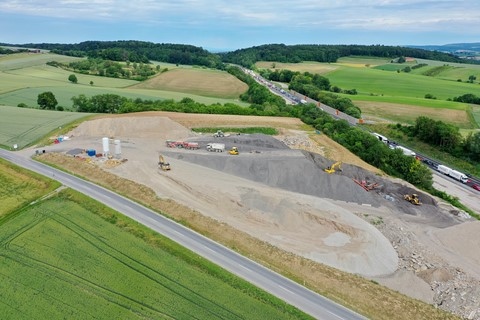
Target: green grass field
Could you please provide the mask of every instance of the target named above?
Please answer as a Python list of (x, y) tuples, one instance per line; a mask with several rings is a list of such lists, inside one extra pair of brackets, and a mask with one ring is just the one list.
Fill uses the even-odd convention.
[(7, 149), (11, 149), (15, 143), (19, 149), (32, 144), (38, 141), (51, 132), (72, 122), (90, 115), (83, 113), (53, 111), (24, 108), (0, 106), (0, 145)]
[[(244, 106), (248, 104), (239, 101), (238, 96), (247, 89), (246, 85), (226, 72), (188, 66), (180, 66), (159, 62), (154, 62), (162, 68), (168, 68), (168, 71), (143, 83), (133, 80), (111, 78), (80, 74), (76, 73), (78, 83), (74, 84), (68, 81), (68, 76), (74, 72), (46, 65), (45, 63), (53, 60), (66, 62), (80, 59), (50, 54), (15, 54), (0, 57), (0, 105), (15, 106), (21, 103), (25, 103), (30, 107), (36, 107), (38, 94), (50, 90), (55, 96), (60, 106), (68, 110), (72, 106), (71, 97), (83, 94), (87, 96), (108, 93), (119, 95), (134, 99), (155, 100), (172, 99), (177, 101), (187, 97), (204, 104), (224, 103), (233, 103)], [(163, 79), (169, 80), (156, 86), (157, 79)], [(138, 88), (134, 86), (141, 84)], [(199, 85), (203, 83), (203, 87)]]
[[(276, 69), (288, 69), (293, 71), (317, 73), (321, 74), (328, 78), (333, 86), (337, 86), (343, 89), (357, 89), (358, 95), (344, 95), (362, 108), (363, 117), (381, 120), (378, 116), (387, 121), (412, 123), (421, 111), (428, 110), (427, 114), (434, 119), (453, 123), (465, 129), (480, 128), (480, 115), (477, 107), (446, 100), (465, 94), (470, 93), (480, 96), (480, 87), (477, 83), (471, 84), (465, 82), (470, 75), (477, 75), (480, 80), (480, 65), (474, 65), (453, 63), (434, 76), (426, 76), (422, 74), (433, 68), (444, 66), (444, 62), (419, 59), (415, 62), (428, 64), (428, 66), (413, 70), (409, 73), (396, 72), (408, 66), (414, 66), (414, 62), (402, 63), (390, 63), (390, 59), (371, 57), (362, 57), (353, 56), (340, 58), (336, 63), (303, 62), (298, 63), (258, 62), (256, 67), (272, 69), (274, 63)], [(425, 94), (430, 94), (438, 99), (425, 99)], [(459, 78), (464, 80), (458, 83)], [(409, 114), (404, 113), (408, 109)], [(434, 108), (429, 110), (424, 108)], [(435, 108), (440, 112), (435, 112)]]
[[(0, 281), (2, 285), (0, 292), (0, 312), (2, 319), (224, 319), (311, 319), (307, 315), (243, 281), (165, 238), (105, 207), (71, 190), (65, 190), (16, 211), (6, 210), (2, 205), (3, 217), (0, 221)], [(29, 202), (33, 197), (48, 193), (51, 189), (42, 179), (36, 189), (41, 193), (35, 194), (25, 188), (25, 184), (33, 185), (37, 179), (17, 168), (13, 171), (10, 165), (0, 162), (0, 175), (3, 205), (5, 198), (16, 199), (18, 189)], [(21, 175), (24, 179), (17, 179)]]

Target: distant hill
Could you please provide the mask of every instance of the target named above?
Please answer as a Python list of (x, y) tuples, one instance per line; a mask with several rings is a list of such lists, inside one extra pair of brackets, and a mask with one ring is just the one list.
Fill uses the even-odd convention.
[(428, 50), (432, 51), (436, 51), (453, 54), (462, 58), (477, 57), (477, 59), (480, 59), (480, 41), (475, 43), (459, 43), (440, 45), (407, 45), (407, 47)]

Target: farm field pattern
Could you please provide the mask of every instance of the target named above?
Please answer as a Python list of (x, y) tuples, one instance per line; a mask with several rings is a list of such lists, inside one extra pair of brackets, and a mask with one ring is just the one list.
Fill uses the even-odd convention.
[(15, 214), (0, 224), (0, 262), (2, 266), (0, 280), (2, 284), (0, 310), (3, 319), (61, 319), (67, 318), (126, 319), (163, 318), (192, 319), (289, 319), (279, 310), (270, 306), (258, 308), (259, 300), (233, 287), (198, 267), (195, 260), (202, 260), (193, 256), (188, 264), (167, 240), (156, 238), (151, 234), (146, 235), (157, 245), (149, 245), (137, 237), (111, 224), (117, 216), (100, 207), (101, 214), (106, 214), (110, 222), (93, 213), (92, 207), (84, 206), (75, 194), (65, 191), (58, 196), (54, 196)]

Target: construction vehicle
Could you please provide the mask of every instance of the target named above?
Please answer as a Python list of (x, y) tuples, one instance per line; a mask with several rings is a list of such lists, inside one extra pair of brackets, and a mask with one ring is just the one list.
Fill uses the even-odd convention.
[(199, 144), (196, 142), (182, 142), (182, 148), (188, 149), (191, 150), (195, 150), (199, 149)]
[(238, 148), (234, 146), (229, 150), (229, 154), (232, 155), (238, 155), (239, 153)]
[(208, 151), (215, 152), (223, 152), (225, 149), (225, 144), (221, 143), (208, 143), (206, 148)]
[(341, 168), (341, 164), (343, 163), (339, 162), (335, 162), (334, 164), (323, 170), (326, 172), (330, 174), (331, 174), (337, 171), (342, 171)]
[(404, 199), (409, 202), (415, 205), (419, 205), (421, 204), (417, 194), (411, 194), (413, 195), (406, 194), (405, 196), (404, 194)]
[(374, 189), (378, 187), (379, 187), (378, 183), (372, 183), (365, 180), (361, 180), (353, 179), (355, 183), (356, 183), (361, 186), (364, 190), (369, 191)]
[(158, 165), (161, 170), (166, 171), (170, 170), (171, 168), (170, 169), (170, 164), (164, 160), (163, 156), (161, 155), (159, 155), (159, 160)]
[(217, 132), (213, 134), (213, 137), (217, 138), (218, 137), (225, 137), (225, 134), (220, 130), (217, 131)]

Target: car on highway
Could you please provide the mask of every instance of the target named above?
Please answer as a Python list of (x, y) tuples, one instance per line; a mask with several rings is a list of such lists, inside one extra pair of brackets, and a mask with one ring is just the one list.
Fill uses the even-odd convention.
[(476, 184), (472, 184), (471, 187), (476, 190), (479, 191), (480, 191), (480, 185)]

